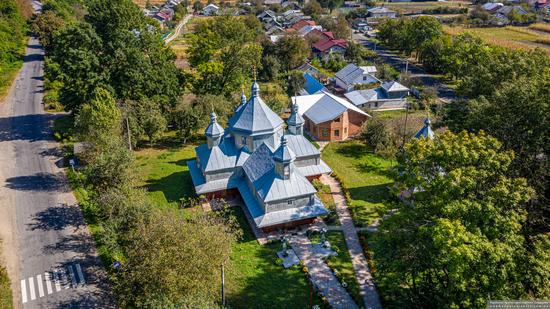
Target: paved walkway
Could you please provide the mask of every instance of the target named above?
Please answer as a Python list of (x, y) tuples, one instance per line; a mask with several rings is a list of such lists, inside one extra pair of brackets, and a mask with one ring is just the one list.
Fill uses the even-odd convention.
[(309, 239), (304, 235), (295, 235), (290, 240), (290, 244), (300, 259), (308, 269), (312, 282), (317, 288), (326, 298), (331, 307), (337, 309), (351, 309), (358, 308), (352, 298), (342, 286), (331, 270), (319, 254), (315, 253)]
[(336, 207), (336, 211), (340, 220), (348, 249), (351, 257), (357, 280), (360, 286), (363, 299), (366, 307), (375, 309), (382, 308), (377, 291), (376, 290), (368, 264), (363, 252), (352, 218), (348, 210), (343, 192), (339, 182), (334, 177), (326, 175), (322, 175), (320, 180), (324, 184), (330, 186), (331, 191)]

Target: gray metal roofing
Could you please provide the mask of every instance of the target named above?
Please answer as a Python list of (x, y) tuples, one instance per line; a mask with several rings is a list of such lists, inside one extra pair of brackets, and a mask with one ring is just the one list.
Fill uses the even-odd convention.
[(368, 102), (371, 102), (386, 99), (387, 97), (383, 91), (379, 88), (375, 88), (377, 89), (359, 90), (349, 92), (344, 94), (353, 104), (358, 105), (364, 104)]
[(424, 126), (415, 134), (415, 138), (422, 138), (422, 137), (431, 139), (434, 137), (434, 133), (430, 126), (431, 124), (429, 118), (426, 118), (424, 122)]
[(288, 162), (293, 161), (296, 157), (295, 153), (292, 150), (288, 145), (288, 142), (285, 136), (283, 134), (280, 145), (275, 151), (273, 154), (273, 158), (275, 161), (284, 162)]
[(313, 146), (311, 142), (306, 139), (303, 135), (297, 135), (287, 134), (286, 136), (288, 143), (288, 145), (292, 150), (298, 158), (303, 157), (316, 155), (320, 155), (319, 150)]
[(208, 136), (219, 136), (223, 135), (224, 131), (224, 128), (215, 121), (211, 121), (207, 128), (205, 130), (205, 135)]
[(228, 189), (237, 188), (238, 183), (242, 181), (242, 179), (233, 174), (232, 176), (228, 178), (211, 181), (206, 182), (206, 181), (201, 171), (197, 166), (196, 160), (187, 161), (187, 163), (196, 192), (199, 195)]
[(396, 81), (390, 81), (382, 83), (381, 87), (385, 89), (385, 90), (389, 92), (396, 91), (409, 91), (409, 89)]
[(231, 129), (243, 131), (248, 133), (252, 133), (264, 131), (272, 131), (281, 126), (284, 122), (280, 117), (267, 106), (259, 96), (252, 96), (249, 100), (230, 120), (229, 125)]
[(250, 182), (254, 183), (258, 179), (274, 167), (274, 163), (271, 157), (272, 156), (272, 152), (268, 146), (265, 143), (260, 146), (252, 153), (248, 159), (243, 165), (243, 169)]
[(318, 175), (327, 173), (331, 173), (332, 171), (324, 161), (320, 160), (320, 164), (316, 165), (312, 165), (297, 167), (298, 172), (305, 177), (316, 175)]
[(352, 63), (350, 63), (342, 69), (335, 74), (335, 76), (347, 84), (351, 84), (354, 83), (357, 78), (363, 75), (364, 71), (364, 70)]
[(369, 116), (369, 115), (354, 105), (350, 103), (344, 99), (337, 97), (332, 94), (328, 92), (323, 92), (323, 95), (319, 96), (315, 95), (307, 96), (302, 96), (305, 98), (309, 97), (313, 100), (318, 100), (311, 105), (304, 113), (310, 120), (317, 124), (332, 120), (339, 116), (347, 110), (350, 109), (356, 112), (364, 115)]
[(283, 179), (278, 176), (274, 168), (273, 168), (253, 183), (259, 196), (264, 202), (268, 202), (282, 200), (286, 200), (302, 196), (310, 195), (316, 193), (316, 190), (306, 178), (295, 171), (291, 173), (289, 179)]
[(236, 165), (237, 156), (238, 152), (234, 145), (233, 138), (224, 137), (219, 145), (220, 146), (215, 146), (209, 149), (207, 144), (202, 144), (195, 148), (196, 155), (200, 159), (201, 165), (204, 171), (207, 172), (232, 168)]

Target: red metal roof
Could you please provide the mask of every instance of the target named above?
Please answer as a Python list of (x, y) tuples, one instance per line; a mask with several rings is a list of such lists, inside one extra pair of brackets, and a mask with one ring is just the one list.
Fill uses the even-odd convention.
[(297, 30), (298, 30), (305, 26), (312, 25), (310, 26), (314, 26), (316, 25), (315, 21), (311, 20), (300, 20), (291, 27), (292, 29)]
[(340, 46), (344, 48), (347, 48), (347, 41), (342, 39), (335, 39), (333, 40), (329, 40), (317, 42), (317, 43), (313, 45), (313, 49), (314, 48), (321, 52), (324, 52), (336, 45)]

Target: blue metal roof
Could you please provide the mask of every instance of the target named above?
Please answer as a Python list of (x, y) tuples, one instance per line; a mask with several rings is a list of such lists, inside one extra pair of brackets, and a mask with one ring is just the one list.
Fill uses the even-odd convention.
[(304, 87), (304, 88), (308, 94), (314, 94), (324, 89), (325, 88), (323, 84), (322, 84), (316, 79), (311, 75), (308, 73), (304, 73), (305, 82)]

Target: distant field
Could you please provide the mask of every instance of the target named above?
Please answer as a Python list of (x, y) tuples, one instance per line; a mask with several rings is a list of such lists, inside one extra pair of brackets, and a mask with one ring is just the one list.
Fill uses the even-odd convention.
[(428, 9), (440, 7), (467, 7), (471, 6), (471, 2), (465, 1), (447, 1), (443, 2), (435, 1), (430, 1), (426, 2), (380, 2), (376, 5), (384, 6), (390, 8), (399, 12), (403, 14), (417, 14), (422, 12), (423, 10)]
[[(139, 6), (143, 8), (146, 6), (147, 0), (133, 0), (134, 3)], [(152, 6), (153, 5), (160, 5), (166, 3), (166, 1), (164, 0), (149, 0)]]
[(470, 32), (477, 35), (486, 41), (487, 43), (513, 49), (518, 49), (531, 50), (537, 47), (542, 48), (550, 54), (550, 33), (546, 33), (530, 29), (526, 27), (516, 27), (512, 26), (496, 28), (474, 28), (452, 27), (445, 26), (444, 31), (452, 35), (457, 35), (466, 32)]

